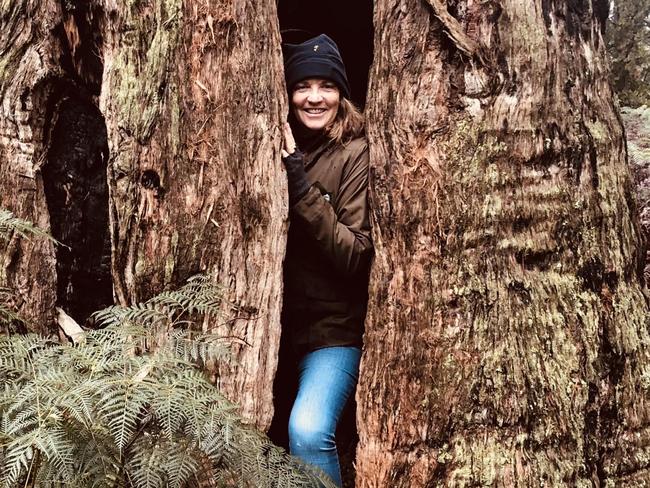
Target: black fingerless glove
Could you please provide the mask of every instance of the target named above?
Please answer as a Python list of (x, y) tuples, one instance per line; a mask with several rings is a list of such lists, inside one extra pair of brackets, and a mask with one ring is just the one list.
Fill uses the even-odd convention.
[(290, 206), (294, 205), (297, 202), (307, 193), (310, 187), (304, 167), (304, 160), (303, 155), (298, 149), (294, 153), (290, 154), (286, 157), (282, 158), (284, 164), (287, 172), (288, 183), (289, 201)]

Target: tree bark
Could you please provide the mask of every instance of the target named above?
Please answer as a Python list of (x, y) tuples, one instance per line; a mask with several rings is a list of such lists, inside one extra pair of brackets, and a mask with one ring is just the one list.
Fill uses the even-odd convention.
[[(612, 98), (601, 31), (606, 15), (605, 2), (491, 1), (381, 0), (375, 1), (375, 51), (367, 107), (372, 166), (371, 187), (376, 251), (358, 397), (357, 487), (494, 486), (642, 486), (650, 476), (648, 311), (641, 280), (636, 214), (621, 125)], [(234, 348), (236, 362), (231, 369), (213, 368), (219, 386), (262, 429), (272, 417), (272, 378), (276, 369), (287, 209), (285, 184), (279, 161), (280, 127), (286, 112), (275, 2), (175, 0), (64, 2), (26, 0), (2, 3), (0, 86), (0, 205), (35, 223), (72, 237), (74, 250), (100, 246), (79, 237), (90, 232), (81, 218), (70, 231), (55, 188), (48, 197), (40, 170), (45, 164), (62, 183), (67, 174), (96, 191), (95, 205), (103, 200), (97, 169), (107, 167), (106, 227), (110, 234), (110, 285), (119, 304), (138, 302), (199, 272), (212, 272), (238, 310), (237, 320), (204, 324), (205, 330), (242, 339)], [(65, 266), (79, 266), (44, 241), (15, 239), (3, 248), (2, 283), (17, 289), (22, 311), (40, 332), (53, 330), (55, 304), (68, 299), (63, 291), (82, 287)], [(99, 107), (106, 124), (106, 144), (81, 144), (88, 155), (72, 161), (55, 151), (74, 112), (61, 115), (70, 100)], [(102, 249), (91, 260), (102, 273)], [(66, 198), (81, 200), (75, 182)], [(77, 213), (93, 213), (92, 207), (75, 207)]]
[(372, 166), (371, 188), (376, 252), (359, 387), (357, 487), (494, 486), (643, 486), (649, 478), (650, 412), (647, 378), (650, 367), (647, 304), (641, 281), (637, 220), (621, 124), (612, 97), (602, 33), (604, 2), (489, 1), (463, 2), (378, 0), (375, 4), (375, 59), (370, 78), (367, 114)]
[[(210, 367), (221, 390), (242, 407), (242, 414), (264, 429), (272, 421), (272, 384), (279, 342), (283, 260), (287, 222), (286, 186), (279, 158), (280, 126), (286, 111), (278, 25), (274, 2), (219, 2), (150, 0), (145, 2), (81, 1), (54, 2), (25, 0), (5, 3), (2, 13), (2, 104), (0, 168), (1, 205), (47, 229), (68, 246), (55, 250), (49, 241), (13, 239), (3, 251), (2, 285), (15, 289), (23, 304), (20, 310), (37, 331), (55, 331), (55, 308), (57, 304), (82, 323), (94, 308), (116, 301), (122, 305), (144, 300), (161, 291), (177, 286), (194, 273), (211, 273), (227, 292), (229, 305), (223, 317), (203, 323), (204, 330), (234, 339), (232, 368), (216, 364)], [(96, 283), (87, 283), (88, 269), (97, 276)], [(110, 261), (110, 269), (104, 277), (104, 262)]]
[[(29, 220), (40, 227), (48, 229), (50, 225), (41, 172), (46, 150), (47, 104), (55, 83), (65, 75), (58, 64), (58, 55), (61, 51), (60, 41), (53, 32), (56, 25), (61, 23), (61, 9), (54, 0), (17, 0), (0, 5), (0, 19), (2, 26), (0, 30), (0, 131), (0, 207), (11, 211), (18, 217)], [(4, 241), (0, 241), (0, 287), (10, 288), (16, 297), (13, 304), (26, 323), (26, 331), (52, 333), (56, 298), (56, 262), (53, 242), (43, 239), (21, 239), (17, 234)]]
[(218, 2), (153, 0), (149, 2), (104, 2), (104, 76), (100, 107), (106, 119), (110, 152), (109, 175), (113, 283), (117, 300), (124, 304), (142, 300), (199, 272), (213, 272), (216, 281), (232, 294), (227, 298), (237, 307), (238, 319), (206, 322), (203, 330), (240, 339), (233, 345), (234, 361), (232, 369), (215, 371), (217, 382), (223, 392), (242, 407), (242, 414), (267, 429), (272, 417), (272, 384), (279, 344), (282, 273), (287, 217), (286, 189), (279, 159), (280, 134), (279, 123), (286, 112), (278, 25), (274, 2)]

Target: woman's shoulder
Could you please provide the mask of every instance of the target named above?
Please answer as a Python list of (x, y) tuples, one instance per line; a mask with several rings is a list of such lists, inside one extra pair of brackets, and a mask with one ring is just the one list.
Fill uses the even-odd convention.
[(368, 143), (366, 137), (362, 135), (354, 138), (349, 141), (337, 145), (337, 149), (345, 154), (352, 159), (356, 159), (357, 158), (364, 153), (368, 152)]

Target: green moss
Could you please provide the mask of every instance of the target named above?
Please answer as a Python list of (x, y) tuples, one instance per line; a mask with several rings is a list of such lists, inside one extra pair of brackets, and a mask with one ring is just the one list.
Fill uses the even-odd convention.
[[(6, 90), (9, 83), (15, 75), (31, 41), (29, 38), (25, 39), (19, 38), (20, 42), (15, 42), (9, 43), (6, 50), (0, 57), (0, 99), (4, 96)], [(0, 23), (6, 36), (11, 37), (13, 32), (24, 29), (23, 22), (24, 1), (14, 0), (3, 0), (0, 4)]]
[[(182, 26), (182, 0), (157, 0), (154, 6), (155, 16), (142, 18), (137, 12), (140, 2), (133, 1), (127, 4), (129, 9), (125, 16), (124, 37), (117, 55), (112, 65), (113, 89), (120, 125), (130, 132), (141, 142), (145, 142), (152, 134), (161, 112), (165, 108), (178, 111), (177, 101), (170, 107), (165, 106), (166, 86), (174, 82), (168, 78), (176, 65), (174, 57)], [(144, 43), (144, 57), (139, 59), (141, 51)]]
[(609, 142), (610, 138), (608, 134), (608, 131), (601, 121), (597, 120), (595, 121), (587, 121), (585, 124), (594, 140), (598, 143), (605, 143)]

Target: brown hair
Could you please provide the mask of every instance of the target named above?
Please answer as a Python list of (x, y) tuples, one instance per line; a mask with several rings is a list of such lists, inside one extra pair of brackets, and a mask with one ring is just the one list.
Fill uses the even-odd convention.
[(351, 101), (341, 96), (336, 117), (326, 130), (329, 137), (338, 144), (344, 144), (359, 136), (363, 135), (365, 127), (365, 117), (361, 112)]

